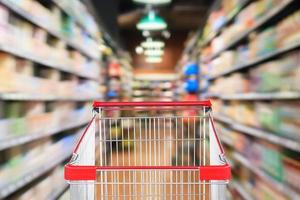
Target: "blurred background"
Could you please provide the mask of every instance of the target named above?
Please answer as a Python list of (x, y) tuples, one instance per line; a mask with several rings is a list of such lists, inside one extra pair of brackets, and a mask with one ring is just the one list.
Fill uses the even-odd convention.
[(227, 199), (261, 199), (265, 200), (282, 199), (300, 199), (300, 15), (300, 4), (297, 0), (107, 0), (0, 0), (0, 199), (68, 199), (69, 192), (68, 186), (63, 177), (63, 167), (69, 159), (78, 137), (92, 116), (91, 107), (93, 100), (108, 101), (191, 101), (211, 98), (218, 131), (226, 151), (228, 160), (232, 166), (233, 179), (228, 186), (226, 193)]

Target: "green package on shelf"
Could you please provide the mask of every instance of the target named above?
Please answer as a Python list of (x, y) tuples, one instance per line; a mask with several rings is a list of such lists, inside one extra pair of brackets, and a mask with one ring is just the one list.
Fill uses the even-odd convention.
[(262, 168), (270, 175), (277, 180), (281, 182), (284, 180), (283, 165), (283, 159), (282, 155), (278, 152), (271, 149), (265, 148), (263, 148), (262, 155), (263, 160), (262, 164)]
[(281, 85), (281, 77), (279, 75), (267, 72), (262, 72), (259, 77), (260, 77), (259, 83), (258, 88), (257, 86), (258, 91), (263, 92), (267, 92), (278, 91), (280, 89)]
[(0, 101), (0, 121), (3, 117), (4, 118), (5, 113), (4, 110), (4, 105), (3, 101)]
[(62, 22), (62, 30), (63, 34), (67, 36), (71, 36), (73, 35), (74, 25), (74, 19), (72, 17), (68, 16), (64, 16)]
[(260, 109), (258, 115), (259, 122), (263, 128), (273, 131), (277, 133), (280, 129), (280, 119), (279, 110), (275, 108), (271, 107), (269, 108)]
[(7, 118), (17, 118), (22, 117), (23, 113), (23, 106), (21, 102), (9, 102), (5, 104), (4, 109), (4, 117)]
[(17, 119), (11, 119), (10, 128), (10, 133), (14, 134), (15, 135), (23, 135), (27, 133), (27, 124), (25, 118), (21, 118)]

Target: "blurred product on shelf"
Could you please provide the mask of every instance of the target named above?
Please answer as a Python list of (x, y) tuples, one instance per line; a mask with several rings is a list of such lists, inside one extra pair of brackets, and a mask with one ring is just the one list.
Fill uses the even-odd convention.
[(190, 63), (186, 64), (183, 68), (183, 74), (186, 76), (198, 75), (199, 67), (198, 69), (198, 64), (196, 63)]
[(67, 189), (67, 185), (63, 179), (61, 177), (65, 176), (64, 175), (63, 167), (62, 166), (58, 166), (47, 177), (36, 184), (31, 188), (22, 194), (17, 197), (16, 198), (16, 199), (21, 200), (26, 200), (30, 199), (34, 200), (47, 199), (55, 199), (62, 193)]
[(133, 77), (132, 68), (129, 61), (124, 58), (118, 61), (113, 57), (106, 63), (108, 67), (107, 77), (108, 75), (107, 86), (107, 97), (109, 101), (120, 101), (124, 99), (125, 101), (129, 101), (130, 100), (132, 95), (131, 84)]
[(194, 93), (198, 92), (198, 85), (199, 85), (198, 81), (196, 77), (191, 77), (187, 79), (186, 78), (184, 85), (184, 87), (187, 93)]
[[(68, 42), (74, 46), (79, 46), (81, 50), (85, 51), (89, 51), (88, 55), (94, 58), (98, 58), (98, 47), (96, 42), (86, 34), (81, 29), (75, 22), (72, 17), (58, 11), (57, 7), (54, 7), (52, 10), (45, 7), (37, 1), (20, 1), (4, 0), (1, 2), (21, 15), (30, 20), (35, 24), (42, 27), (55, 36), (58, 36), (62, 38), (67, 38)], [(12, 27), (6, 27), (5, 30), (13, 31), (12, 34), (7, 34), (7, 37), (3, 38), (5, 42), (6, 41), (17, 42), (15, 33), (16, 34), (24, 37), (24, 39), (30, 39), (30, 33), (35, 29), (29, 24), (24, 22), (23, 27), (19, 32)], [(17, 19), (15, 22), (15, 26), (21, 26), (20, 22)], [(8, 16), (7, 21), (7, 26), (11, 26), (8, 22)], [(41, 37), (43, 35), (36, 35)], [(22, 41), (23, 37), (20, 37)], [(41, 33), (46, 32), (42, 31)], [(63, 54), (60, 55), (63, 56)]]
[(221, 35), (213, 39), (211, 43), (211, 48), (206, 50), (210, 53), (215, 53), (221, 50), (227, 45), (236, 37), (249, 30), (256, 25), (256, 23), (260, 20), (270, 12), (276, 7), (284, 4), (284, 1), (280, 0), (262, 0), (260, 1), (255, 1), (253, 2), (240, 12), (236, 18), (233, 24), (228, 26), (224, 31), (222, 31)]
[[(70, 157), (73, 146), (79, 135), (75, 134), (76, 135), (67, 136), (62, 138), (55, 142), (44, 140), (36, 142), (35, 144), (29, 145), (27, 149), (21, 150), (22, 148), (18, 147), (9, 151), (7, 156), (10, 156), (6, 163), (1, 165), (0, 182), (0, 193), (1, 197), (5, 197), (7, 193), (14, 192), (11, 188), (16, 187), (20, 187), (14, 185), (18, 185), (20, 181), (24, 182), (27, 179), (31, 180), (31, 176), (35, 176), (34, 174), (38, 173), (42, 174), (48, 171), (44, 170), (52, 166), (56, 165)], [(21, 185), (25, 183), (21, 183)]]
[[(255, 167), (260, 168), (274, 180), (287, 185), (299, 192), (299, 187), (294, 183), (299, 182), (300, 178), (299, 174), (300, 172), (300, 164), (296, 154), (282, 149), (275, 145), (265, 142), (257, 140), (237, 132), (233, 131), (225, 126), (219, 126), (219, 128), (222, 128), (222, 139), (234, 142), (229, 145), (237, 151), (250, 163)], [(263, 189), (260, 185), (255, 186), (256, 184), (253, 186), (257, 187), (252, 193), (253, 196), (257, 198), (255, 191)], [(278, 191), (278, 195), (286, 196), (281, 194)], [(244, 176), (240, 175), (242, 181)], [(272, 193), (270, 190), (266, 193)], [(250, 184), (249, 180), (245, 180)], [(270, 187), (272, 189), (272, 182)], [(295, 175), (292, 178), (291, 175)]]
[[(199, 36), (199, 42), (194, 50), (191, 50), (190, 57), (197, 55), (201, 66), (199, 73), (200, 97), (205, 98), (211, 98), (214, 106), (216, 124), (221, 134), (221, 139), (226, 146), (226, 151), (233, 168), (234, 180), (229, 184), (229, 189), (232, 194), (232, 199), (277, 199), (288, 200), (300, 198), (300, 192), (299, 187), (296, 183), (300, 181), (300, 165), (299, 161), (300, 143), (300, 124), (298, 118), (300, 112), (299, 61), (300, 36), (298, 31), (300, 24), (299, 5), (297, 1), (290, 0), (232, 1), (221, 0), (212, 6), (203, 34)], [(234, 9), (231, 5), (237, 5)]]
[(96, 81), (90, 80), (81, 80), (73, 75), (60, 73), (54, 69), (44, 67), (22, 59), (18, 59), (6, 53), (0, 53), (0, 76), (3, 77), (0, 81), (1, 84), (0, 89), (0, 93), (8, 93), (35, 94), (44, 94), (51, 95), (56, 94), (55, 97), (67, 98), (65, 97), (74, 98), (83, 98), (81, 97), (90, 98), (99, 96), (98, 91), (98, 85)]
[(44, 103), (40, 102), (20, 103), (22, 102), (6, 102), (2, 104), (4, 108), (4, 113), (3, 118), (0, 119), (0, 131), (2, 140), (5, 141), (9, 139), (17, 138), (21, 136), (31, 136), (47, 134), (59, 132), (59, 130), (63, 130), (68, 127), (71, 127), (76, 125), (80, 125), (87, 122), (91, 115), (90, 110), (91, 104), (88, 103), (80, 107), (75, 107), (75, 105), (71, 103), (53, 103), (52, 107), (55, 109), (47, 111)]
[[(228, 94), (243, 93), (256, 92), (260, 93), (267, 92), (299, 92), (299, 82), (300, 68), (297, 67), (299, 62), (300, 56), (299, 52), (291, 52), (277, 59), (260, 64), (253, 68), (249, 70), (249, 74), (241, 73), (234, 73), (227, 77), (222, 77), (216, 80), (209, 89), (208, 92), (214, 94)], [(240, 84), (235, 84), (238, 82)]]
[(211, 37), (213, 32), (217, 32), (218, 31), (225, 25), (228, 20), (230, 20), (231, 16), (233, 16), (244, 6), (242, 5), (247, 3), (247, 0), (229, 0), (227, 1), (221, 1), (221, 4), (220, 9), (213, 10), (210, 14), (204, 29), (203, 37), (206, 38), (207, 38)]
[(297, 113), (299, 113), (299, 103), (293, 102), (286, 103), (284, 102), (275, 102), (271, 103), (257, 102), (245, 102), (238, 101), (234, 102), (230, 102), (227, 104), (221, 104), (217, 107), (221, 109), (215, 111), (219, 112), (222, 115), (226, 116), (234, 120), (235, 122), (259, 128), (271, 131), (272, 133), (277, 134), (284, 137), (294, 139), (300, 142), (300, 133), (299, 135), (300, 126), (299, 121), (297, 117)]
[(174, 86), (174, 81), (162, 80), (161, 81), (155, 80), (156, 81), (150, 80), (134, 80), (133, 83), (133, 101), (141, 101), (139, 102), (146, 101), (170, 101), (174, 100), (175, 96), (173, 89), (174, 89), (175, 85)]

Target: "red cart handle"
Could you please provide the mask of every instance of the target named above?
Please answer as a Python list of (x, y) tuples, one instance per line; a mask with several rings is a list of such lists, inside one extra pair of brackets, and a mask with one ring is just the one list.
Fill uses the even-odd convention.
[(154, 102), (156, 101), (150, 102), (152, 101), (148, 102), (102, 102), (96, 101), (93, 103), (93, 107), (95, 108), (100, 107), (125, 107), (129, 106), (138, 107), (145, 107), (164, 106), (204, 106), (211, 107), (211, 102), (208, 100), (204, 100), (206, 101), (190, 101), (164, 102), (163, 101), (159, 102)]

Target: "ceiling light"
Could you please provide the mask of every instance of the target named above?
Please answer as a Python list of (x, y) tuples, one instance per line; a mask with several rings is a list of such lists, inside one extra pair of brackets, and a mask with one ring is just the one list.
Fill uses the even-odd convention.
[(135, 48), (135, 52), (140, 55), (141, 54), (142, 54), (144, 50), (143, 49), (141, 46), (138, 46)]
[(150, 4), (154, 5), (165, 4), (171, 3), (172, 0), (133, 0), (134, 2), (146, 4)]
[(167, 39), (169, 39), (171, 36), (170, 32), (166, 30), (162, 32), (162, 35)]
[(150, 36), (150, 32), (148, 31), (143, 31), (142, 34), (144, 37), (149, 37)]
[(146, 50), (144, 54), (147, 56), (162, 56), (164, 53), (164, 51), (160, 49), (150, 49)]
[(160, 57), (154, 57), (150, 56), (152, 57), (146, 57), (146, 62), (149, 63), (158, 63), (162, 62), (162, 58)]
[(162, 30), (167, 28), (167, 25), (163, 18), (159, 17), (161, 16), (156, 15), (154, 11), (151, 11), (139, 21), (137, 25), (137, 29), (142, 30), (154, 31), (158, 30)]
[(165, 46), (164, 42), (160, 41), (155, 41), (150, 38), (148, 39), (144, 42), (141, 43), (141, 46), (144, 48), (163, 48)]

